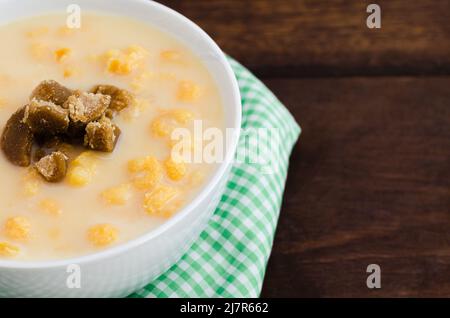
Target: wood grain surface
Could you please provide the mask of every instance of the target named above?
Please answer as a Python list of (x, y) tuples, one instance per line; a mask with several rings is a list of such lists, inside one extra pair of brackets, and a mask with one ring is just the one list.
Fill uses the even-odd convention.
[[(161, 2), (179, 11), (196, 22), (208, 32), (226, 52), (232, 55), (260, 76), (282, 76), (299, 77), (323, 75), (368, 75), (391, 74), (411, 75), (424, 74), (450, 74), (450, 0), (380, 0), (374, 1), (360, 0), (167, 0)], [(366, 28), (366, 5), (376, 2), (382, 9), (382, 29), (370, 29)]]
[[(450, 78), (381, 77), (379, 78), (309, 79), (294, 80), (288, 79), (267, 80), (268, 84), (289, 107), (304, 129), (301, 139), (293, 154), (283, 207), (263, 295), (288, 297), (301, 296), (315, 297), (324, 296), (450, 296)], [(373, 263), (380, 264), (382, 271), (382, 289), (375, 291), (366, 288), (366, 266)]]
[[(370, 1), (380, 4), (382, 11), (382, 29), (370, 31), (365, 25), (367, 1), (347, 0), (200, 0), (190, 1), (166, 0), (161, 2), (179, 11), (196, 22), (210, 34), (227, 53), (239, 60), (259, 76), (278, 96), (290, 110), (303, 128), (302, 136), (293, 151), (282, 211), (262, 293), (263, 297), (378, 297), (431, 296), (450, 297), (450, 1), (446, 0), (389, 0)], [(382, 272), (382, 289), (370, 290), (366, 287), (366, 266), (372, 263), (380, 264)]]

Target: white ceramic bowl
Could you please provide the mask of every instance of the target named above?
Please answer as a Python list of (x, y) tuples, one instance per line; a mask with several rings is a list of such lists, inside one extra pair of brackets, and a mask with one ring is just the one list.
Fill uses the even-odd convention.
[[(225, 158), (209, 181), (191, 203), (160, 227), (136, 239), (98, 253), (68, 260), (34, 262), (0, 261), (0, 297), (116, 297), (125, 296), (150, 282), (176, 262), (191, 245), (205, 227), (219, 201), (227, 180), (236, 149), (241, 121), (241, 107), (239, 89), (233, 73), (223, 53), (211, 38), (195, 24), (183, 16), (164, 6), (148, 0), (0, 0), (0, 25), (22, 18), (56, 11), (65, 13), (68, 5), (77, 3), (82, 10), (130, 17), (148, 23), (173, 35), (194, 51), (203, 61), (219, 87), (223, 102), (226, 126), (236, 131), (228, 145)], [(67, 270), (69, 264), (78, 264), (81, 270), (81, 288), (68, 288), (67, 281), (70, 274)]]

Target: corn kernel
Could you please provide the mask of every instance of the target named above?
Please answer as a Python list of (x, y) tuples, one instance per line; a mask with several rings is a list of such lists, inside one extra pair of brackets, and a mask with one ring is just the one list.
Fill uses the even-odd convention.
[(167, 186), (161, 185), (151, 192), (146, 193), (144, 199), (144, 207), (146, 211), (149, 215), (160, 216), (164, 216), (164, 209), (167, 204), (178, 195), (179, 191), (177, 189)]
[(51, 215), (56, 216), (60, 215), (62, 212), (62, 211), (59, 205), (55, 200), (51, 199), (44, 199), (39, 202), (39, 208), (44, 212)]
[(40, 186), (39, 182), (35, 181), (27, 181), (24, 185), (23, 190), (25, 195), (30, 197), (35, 195), (39, 192)]
[(99, 247), (108, 245), (112, 243), (117, 240), (118, 234), (118, 229), (110, 224), (98, 224), (88, 229), (88, 240), (94, 245)]
[(129, 60), (133, 61), (137, 61), (142, 59), (146, 57), (148, 55), (148, 51), (142, 47), (138, 45), (133, 45), (129, 47), (125, 50), (125, 52)]
[(90, 151), (84, 151), (79, 155), (72, 161), (72, 165), (84, 166), (89, 167), (95, 168), (96, 164), (96, 161), (97, 157), (94, 152)]
[(112, 205), (124, 205), (130, 198), (132, 193), (131, 192), (131, 188), (129, 184), (126, 184), (110, 188), (102, 192), (101, 195), (105, 202)]
[(31, 168), (29, 168), (23, 178), (24, 185), (23, 186), (23, 192), (27, 197), (31, 197), (35, 195), (39, 192), (42, 182), (42, 180), (38, 173), (35, 169)]
[(135, 159), (128, 162), (128, 168), (129, 172), (137, 174), (133, 179), (133, 184), (137, 189), (142, 190), (149, 190), (155, 187), (159, 183), (163, 176), (162, 167), (159, 161), (155, 157), (149, 156), (148, 157)]
[(67, 173), (66, 179), (69, 184), (76, 187), (81, 187), (89, 184), (92, 180), (95, 174), (95, 170), (97, 165), (96, 162), (96, 158), (93, 152), (87, 151), (82, 153), (76, 158), (72, 162)]
[(169, 113), (170, 116), (176, 120), (174, 121), (176, 121), (181, 124), (186, 124), (193, 118), (193, 114), (190, 111), (182, 109), (177, 109), (175, 110), (171, 110)]
[(174, 125), (169, 124), (166, 119), (162, 117), (158, 117), (153, 120), (151, 124), (151, 129), (154, 135), (158, 137), (165, 137), (169, 135), (172, 131), (174, 127), (172, 126)]
[(133, 185), (139, 190), (149, 190), (153, 188), (158, 184), (162, 177), (162, 175), (159, 171), (157, 172), (146, 172), (141, 175), (134, 178), (133, 181)]
[(158, 160), (155, 157), (151, 156), (146, 156), (148, 157), (134, 159), (129, 161), (128, 164), (128, 168), (129, 172), (133, 173), (137, 173), (139, 172), (157, 170), (160, 168), (160, 164)]
[(161, 60), (162, 59), (168, 62), (175, 62), (180, 61), (181, 57), (181, 56), (180, 52), (173, 50), (165, 50), (160, 53)]
[(56, 50), (54, 53), (55, 58), (57, 62), (60, 62), (67, 58), (71, 53), (71, 49), (69, 48), (63, 48)]
[(186, 165), (182, 162), (177, 162), (171, 158), (169, 158), (163, 163), (165, 164), (166, 172), (169, 178), (174, 181), (178, 181), (182, 179), (186, 174)]
[(73, 67), (69, 67), (71, 66), (64, 68), (63, 74), (64, 78), (68, 78), (74, 76), (76, 73), (76, 69)]
[(195, 100), (199, 98), (201, 94), (201, 91), (199, 86), (190, 81), (181, 81), (179, 84), (177, 94), (177, 99), (181, 101), (188, 102), (194, 101)]
[(110, 58), (108, 62), (107, 69), (109, 72), (114, 74), (121, 75), (126, 75), (130, 74), (132, 70), (131, 65), (125, 62), (123, 62), (117, 58)]
[(165, 137), (169, 136), (174, 129), (178, 124), (184, 125), (188, 123), (193, 117), (193, 115), (190, 111), (182, 109), (174, 109), (176, 110), (165, 111), (160, 115), (153, 119), (151, 123), (151, 129), (153, 134), (158, 137)]
[(4, 227), (5, 233), (6, 236), (11, 239), (18, 240), (26, 240), (29, 236), (30, 228), (30, 224), (28, 220), (24, 217), (19, 216), (17, 217), (12, 217), (6, 220)]
[(0, 242), (0, 256), (7, 257), (12, 257), (17, 255), (20, 251), (20, 250), (18, 247), (6, 242)]
[(81, 166), (75, 166), (77, 167), (73, 167), (69, 168), (69, 170), (67, 174), (67, 180), (70, 185), (77, 187), (82, 187), (88, 184), (92, 181), (93, 174), (91, 170)]
[(118, 75), (127, 75), (129, 74), (138, 68), (143, 64), (144, 60), (148, 53), (144, 48), (135, 45), (128, 48), (122, 51), (116, 50), (109, 50), (105, 55), (107, 62), (107, 70), (111, 73)]
[(146, 171), (143, 173), (137, 176), (133, 179), (133, 184), (137, 189), (142, 190), (149, 190), (155, 187), (161, 180), (163, 175), (162, 176), (162, 172), (159, 167), (157, 170), (152, 170)]

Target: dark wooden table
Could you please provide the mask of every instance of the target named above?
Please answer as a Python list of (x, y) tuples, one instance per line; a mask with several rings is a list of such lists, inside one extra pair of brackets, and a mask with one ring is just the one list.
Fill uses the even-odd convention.
[[(262, 293), (263, 297), (285, 297), (450, 296), (450, 0), (381, 0), (375, 1), (351, 0), (194, 0), (166, 0), (161, 2), (179, 11), (196, 22), (208, 32), (227, 53), (235, 57), (254, 72), (279, 96), (302, 126), (303, 134), (293, 151), (282, 210)], [(382, 29), (368, 29), (366, 25), (366, 6), (372, 2), (380, 4), (382, 12)], [(381, 266), (381, 289), (369, 290), (366, 285), (366, 266), (373, 263)]]

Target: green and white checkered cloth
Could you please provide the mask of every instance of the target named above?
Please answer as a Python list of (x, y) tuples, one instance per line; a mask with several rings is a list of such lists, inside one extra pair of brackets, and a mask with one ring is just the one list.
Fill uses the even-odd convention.
[[(242, 129), (257, 128), (276, 128), (281, 142), (279, 147), (267, 147), (263, 155), (272, 160), (268, 163), (272, 173), (262, 170), (260, 165), (250, 162), (238, 162), (234, 164), (225, 191), (215, 212), (204, 231), (186, 254), (174, 265), (158, 278), (142, 289), (129, 296), (132, 297), (258, 297), (261, 290), (267, 263), (271, 250), (283, 195), (290, 153), (300, 134), (300, 128), (288, 111), (267, 87), (236, 61), (229, 59), (238, 81), (242, 97), (243, 113)], [(245, 137), (242, 135), (237, 149), (249, 148)]]

